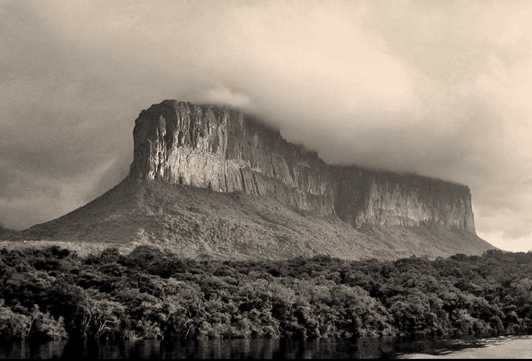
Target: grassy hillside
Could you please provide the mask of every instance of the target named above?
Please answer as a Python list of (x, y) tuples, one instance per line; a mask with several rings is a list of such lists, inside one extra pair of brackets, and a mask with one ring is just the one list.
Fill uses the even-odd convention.
[(309, 257), (322, 254), (349, 259), (361, 259), (368, 258), (391, 259), (413, 255), (444, 256), (458, 253), (479, 254), (492, 247), (486, 242), (468, 232), (435, 227), (404, 228), (400, 227), (374, 228), (358, 230), (334, 216), (326, 218), (295, 210), (269, 198), (257, 197), (240, 193), (219, 193), (197, 188), (156, 182), (140, 183), (125, 180), (113, 189), (89, 204), (69, 214), (50, 222), (33, 227), (21, 234), (19, 239), (34, 240), (48, 240), (68, 242), (89, 242), (94, 245), (108, 242), (120, 245), (128, 251), (136, 245), (151, 244), (163, 250), (189, 257), (207, 256), (217, 258), (248, 259), (284, 259), (299, 256)]

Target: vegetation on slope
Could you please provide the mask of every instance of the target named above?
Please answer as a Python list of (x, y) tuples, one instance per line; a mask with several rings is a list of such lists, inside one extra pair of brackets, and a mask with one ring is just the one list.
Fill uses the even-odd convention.
[(532, 253), (508, 253), (492, 250), (481, 256), (458, 255), (432, 261), (421, 258), (411, 258), (394, 261), (346, 261), (329, 257), (299, 258), (286, 261), (203, 261), (184, 259), (142, 245), (126, 256), (120, 255), (116, 249), (108, 249), (96, 256), (80, 257), (68, 250), (52, 247), (44, 249), (0, 250), (0, 338), (60, 339), (65, 338), (129, 339), (222, 337), (227, 338), (278, 337), (282, 336), (355, 338), (365, 336), (435, 336), (492, 335), (532, 331)]
[(374, 258), (392, 260), (412, 255), (436, 257), (459, 253), (470, 254), (479, 254), (494, 247), (471, 232), (432, 225), (417, 227), (389, 226), (356, 228), (334, 216), (326, 217), (293, 209), (269, 197), (253, 196), (241, 193), (220, 193), (193, 187), (166, 184), (162, 182), (138, 182), (130, 180), (125, 180), (108, 192), (83, 207), (55, 220), (38, 225), (19, 233), (19, 240), (57, 241), (72, 242), (68, 248), (77, 249), (80, 243), (84, 249), (89, 244), (110, 242), (129, 248), (131, 243), (155, 245), (163, 250), (173, 252), (181, 256), (193, 258), (205, 255), (226, 259), (253, 260), (259, 259), (280, 260), (299, 256), (310, 257), (326, 254), (335, 257), (349, 259), (361, 259)]

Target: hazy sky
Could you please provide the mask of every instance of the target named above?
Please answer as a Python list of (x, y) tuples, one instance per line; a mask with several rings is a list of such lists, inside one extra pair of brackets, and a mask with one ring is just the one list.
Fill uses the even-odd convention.
[(0, 223), (20, 228), (62, 215), (102, 193), (126, 175), (131, 158), (133, 121), (141, 110), (166, 98), (228, 103), (258, 114), (279, 128), (287, 139), (317, 150), (327, 162), (348, 163), (413, 172), (468, 184), (472, 189), (477, 228), (481, 237), (506, 250), (532, 250), (532, 21), (532, 1), (348, 1), (146, 1), (70, 0), (50, 1), (0, 0)]

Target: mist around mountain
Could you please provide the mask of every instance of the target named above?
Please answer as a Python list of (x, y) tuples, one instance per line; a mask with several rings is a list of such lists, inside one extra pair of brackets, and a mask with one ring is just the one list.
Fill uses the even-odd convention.
[(164, 102), (140, 113), (134, 132), (135, 152), (130, 174), (109, 191), (85, 205), (61, 217), (19, 232), (0, 230), (0, 258), (0, 340), (42, 342), (55, 340), (120, 342), (126, 340), (170, 340), (283, 338), (314, 339), (348, 339), (392, 337), (427, 338), (506, 335), (532, 332), (530, 254), (500, 252), (476, 235), (469, 187), (432, 178), (352, 167), (331, 167), (313, 153), (285, 141), (279, 133), (247, 119), (246, 115), (216, 108), (193, 107), (176, 102)]
[(470, 189), (466, 186), (421, 176), (366, 169), (356, 166), (330, 166), (315, 153), (288, 142), (275, 130), (249, 115), (231, 108), (167, 100), (143, 110), (135, 121), (134, 138), (134, 156), (129, 175), (115, 187), (86, 205), (62, 217), (30, 228), (10, 238), (27, 241), (71, 242), (70, 249), (101, 247), (107, 243), (131, 250), (135, 245), (146, 244), (187, 257), (204, 257), (234, 259), (284, 259), (301, 256), (327, 255), (348, 259), (395, 259), (412, 255), (436, 257), (459, 253), (479, 254), (493, 247), (476, 235)]

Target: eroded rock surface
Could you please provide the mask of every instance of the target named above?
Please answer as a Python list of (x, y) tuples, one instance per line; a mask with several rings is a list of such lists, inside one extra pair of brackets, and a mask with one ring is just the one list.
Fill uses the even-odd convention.
[(242, 113), (228, 108), (196, 105), (183, 102), (165, 101), (141, 112), (134, 130), (134, 157), (129, 176), (112, 189), (84, 206), (56, 219), (3, 238), (17, 241), (0, 243), (0, 247), (13, 247), (25, 240), (25, 245), (46, 242), (72, 243), (71, 249), (85, 251), (107, 244), (125, 250), (137, 245), (148, 244), (187, 257), (212, 257), (228, 259), (278, 259), (325, 254), (346, 259), (394, 259), (413, 255), (435, 257), (459, 253), (479, 254), (493, 247), (475, 234), (469, 189), (464, 186), (430, 178), (369, 170), (358, 167), (340, 167), (326, 164), (316, 154), (284, 140), (277, 131)]
[(424, 225), (437, 225), (475, 233), (470, 191), (466, 186), (420, 176), (369, 170), (354, 166), (335, 166), (326, 164), (314, 153), (284, 140), (278, 131), (269, 128), (246, 114), (226, 107), (208, 106), (168, 100), (142, 111), (136, 122), (134, 133), (134, 160), (131, 167), (131, 177), (144, 180), (157, 180), (173, 184), (181, 184), (210, 189), (217, 192), (241, 192), (253, 195), (272, 197), (285, 204), (300, 210), (322, 215), (334, 215), (358, 228), (364, 226), (397, 226), (412, 227)]

